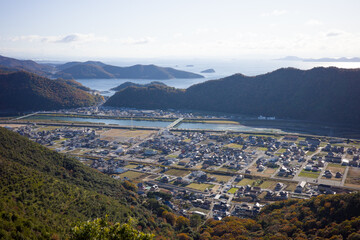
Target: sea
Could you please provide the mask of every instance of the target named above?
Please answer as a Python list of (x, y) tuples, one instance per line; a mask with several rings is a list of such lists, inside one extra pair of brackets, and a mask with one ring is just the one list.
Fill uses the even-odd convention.
[[(153, 81), (160, 81), (171, 87), (186, 89), (192, 85), (233, 75), (239, 73), (249, 76), (254, 76), (271, 72), (280, 68), (285, 68), (290, 67), (305, 70), (317, 67), (328, 67), (332, 66), (340, 68), (360, 68), (360, 62), (310, 62), (268, 59), (266, 60), (257, 60), (253, 59), (243, 60), (236, 59), (220, 60), (201, 60), (197, 59), (185, 60), (150, 60), (128, 61), (103, 61), (107, 64), (118, 66), (129, 66), (137, 64), (154, 64), (163, 67), (170, 67), (175, 69), (198, 73), (204, 76), (204, 78), (190, 79), (170, 79), (166, 80), (152, 79), (75, 79), (80, 83), (94, 90), (100, 91), (103, 96), (112, 96), (115, 92), (111, 90), (111, 89), (125, 82), (131, 82), (143, 84), (152, 82)], [(200, 72), (207, 69), (214, 69), (216, 73), (202, 73)]]

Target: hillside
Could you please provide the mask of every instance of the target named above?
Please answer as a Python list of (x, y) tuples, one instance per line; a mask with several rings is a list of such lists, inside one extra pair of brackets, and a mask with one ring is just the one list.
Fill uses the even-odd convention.
[(171, 87), (159, 85), (153, 85), (146, 87), (141, 87), (131, 86), (121, 90), (117, 92), (104, 103), (104, 106), (121, 107), (128, 107), (143, 108), (143, 107), (152, 109), (167, 108), (178, 108), (182, 107), (184, 99), (184, 95), (185, 91)]
[(84, 63), (78, 62), (73, 62), (64, 64), (57, 67), (60, 71), (55, 74), (55, 77), (62, 77), (66, 76), (71, 77), (76, 79), (99, 78), (99, 79), (104, 78), (137, 79), (161, 79), (184, 78), (203, 78), (203, 76), (201, 75), (189, 72), (177, 70), (172, 68), (166, 68), (153, 65), (136, 65), (128, 67), (121, 67), (109, 65), (104, 64), (100, 62), (95, 62), (89, 61)]
[(54, 71), (54, 67), (44, 64), (39, 64), (31, 60), (20, 60), (12, 58), (6, 57), (0, 55), (0, 66), (15, 70), (22, 70), (38, 74), (42, 76), (50, 76), (50, 72)]
[(148, 87), (152, 85), (157, 85), (168, 86), (162, 82), (156, 81), (151, 82), (146, 84), (141, 84), (130, 82), (126, 82), (117, 86), (117, 87), (112, 88), (111, 90), (118, 91), (119, 91), (126, 88), (131, 86), (138, 87)]
[[(162, 108), (176, 108), (222, 112), (244, 114), (272, 116), (279, 118), (316, 121), (349, 124), (359, 126), (360, 120), (360, 112), (358, 111), (360, 103), (360, 69), (354, 69), (324, 68), (320, 67), (309, 70), (300, 70), (292, 68), (280, 69), (270, 73), (251, 77), (238, 74), (218, 80), (213, 80), (191, 86), (184, 92), (177, 90), (172, 90), (172, 94), (168, 94), (168, 89), (164, 88), (155, 95), (151, 95), (152, 90), (144, 88), (137, 89), (133, 88), (118, 92), (109, 99), (106, 105), (113, 106), (148, 108), (155, 106)], [(131, 98), (131, 103), (124, 98)], [(168, 99), (164, 98), (165, 95), (170, 97)]]
[(93, 105), (100, 101), (102, 97), (92, 95), (81, 89), (85, 89), (82, 85), (72, 81), (71, 82), (63, 80), (51, 80), (28, 72), (18, 71), (20, 72), (4, 73), (0, 73), (0, 111), (7, 112), (14, 112), (44, 110), (52, 110), (56, 109), (80, 107)]
[(109, 215), (109, 221), (125, 222), (130, 217), (134, 218), (144, 231), (153, 231), (159, 223), (151, 212), (142, 206), (138, 194), (126, 189), (132, 184), (113, 179), (84, 165), (76, 160), (61, 155), (4, 128), (0, 128), (0, 239), (58, 239), (65, 239), (74, 223)]
[(202, 226), (200, 239), (275, 239), (316, 239), (320, 240), (327, 239), (347, 239), (352, 240), (360, 238), (360, 193), (351, 193), (353, 194), (333, 195), (324, 195), (308, 200), (290, 200), (278, 202), (267, 206), (256, 219), (242, 219), (234, 217), (229, 217), (225, 218), (221, 221), (209, 220)]

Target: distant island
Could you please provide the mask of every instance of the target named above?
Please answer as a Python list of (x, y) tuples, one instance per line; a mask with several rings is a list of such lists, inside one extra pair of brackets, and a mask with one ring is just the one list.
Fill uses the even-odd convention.
[(119, 91), (126, 88), (131, 86), (138, 87), (148, 87), (153, 85), (157, 85), (168, 86), (162, 82), (156, 81), (152, 81), (154, 82), (151, 82), (147, 84), (139, 84), (131, 82), (126, 82), (122, 84), (119, 85), (119, 86), (109, 89), (115, 91)]
[(208, 69), (201, 71), (201, 73), (215, 73), (215, 70), (213, 69)]
[(333, 67), (327, 68), (320, 67), (309, 70), (301, 70), (293, 68), (284, 68), (265, 74), (252, 77), (238, 74), (217, 80), (212, 80), (197, 84), (183, 90), (159, 85), (139, 88), (129, 87), (115, 94), (109, 98), (105, 105), (117, 107), (129, 107), (154, 109), (161, 108), (186, 109), (212, 111), (241, 114), (273, 116), (277, 118), (317, 121), (332, 123), (349, 124), (359, 127), (360, 119), (359, 107), (360, 103), (360, 69), (341, 69)]
[(360, 58), (357, 57), (351, 58), (342, 57), (338, 58), (321, 58), (317, 59), (311, 58), (301, 58), (294, 56), (289, 56), (282, 58), (276, 60), (294, 61), (314, 62), (360, 62)]
[(39, 64), (30, 60), (21, 60), (0, 56), (0, 69), (7, 70), (23, 70), (47, 77), (52, 78), (75, 79), (107, 79), (111, 78), (128, 79), (172, 79), (177, 78), (181, 79), (198, 78), (205, 78), (202, 75), (167, 67), (161, 67), (154, 65), (137, 65), (126, 67), (120, 67), (106, 64), (97, 61), (77, 62), (69, 62), (61, 65)]

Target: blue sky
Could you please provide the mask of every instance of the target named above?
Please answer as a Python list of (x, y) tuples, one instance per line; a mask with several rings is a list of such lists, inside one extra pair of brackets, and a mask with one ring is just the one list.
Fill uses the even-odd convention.
[(339, 1), (305, 0), (300, 1), (260, 0), (247, 1), (235, 0), (140, 0), (70, 0), (0, 0), (0, 55), (22, 58), (67, 60), (72, 59), (151, 58), (186, 58), (190, 57), (205, 58), (273, 58), (294, 55), (302, 57), (360, 57), (360, 1), (356, 0)]

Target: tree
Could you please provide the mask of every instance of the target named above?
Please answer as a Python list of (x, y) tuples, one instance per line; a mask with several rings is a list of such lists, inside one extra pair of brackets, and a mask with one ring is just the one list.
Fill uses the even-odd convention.
[(189, 226), (190, 226), (190, 220), (182, 216), (179, 216), (176, 220), (176, 229), (180, 230)]
[(72, 234), (70, 239), (75, 240), (136, 240), (153, 240), (153, 234), (146, 234), (135, 229), (132, 225), (132, 220), (130, 219), (129, 223), (122, 224), (118, 223), (112, 224), (107, 221), (107, 217), (104, 219), (100, 218), (90, 221), (84, 222), (79, 224), (73, 228), (71, 234)]
[(201, 224), (201, 216), (200, 216), (196, 214), (192, 214), (190, 218), (190, 225), (191, 227), (196, 228)]

